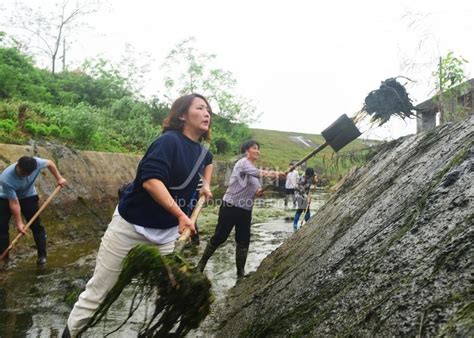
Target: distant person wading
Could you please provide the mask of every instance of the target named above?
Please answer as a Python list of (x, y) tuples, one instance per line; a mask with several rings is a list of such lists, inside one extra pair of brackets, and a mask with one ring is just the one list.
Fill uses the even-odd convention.
[(298, 220), (299, 221), (301, 215), (304, 213), (304, 221), (306, 222), (310, 219), (311, 215), (310, 208), (310, 191), (311, 185), (317, 183), (317, 178), (313, 168), (307, 168), (303, 177), (299, 178), (295, 191), (295, 196), (297, 207), (293, 222), (293, 228), (296, 232), (299, 228)]
[[(299, 176), (298, 172), (294, 169), (293, 169), (287, 174), (285, 182), (285, 200), (284, 204), (286, 208), (288, 204), (288, 200), (291, 195), (293, 206), (293, 208), (296, 207), (295, 189), (299, 178)], [(290, 167), (292, 166), (291, 162), (290, 164), (289, 163)]]

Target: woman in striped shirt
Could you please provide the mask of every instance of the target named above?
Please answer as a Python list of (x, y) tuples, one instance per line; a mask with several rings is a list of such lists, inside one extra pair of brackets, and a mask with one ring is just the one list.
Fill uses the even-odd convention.
[(266, 170), (262, 170), (255, 167), (255, 162), (260, 158), (260, 144), (254, 140), (250, 140), (243, 143), (241, 147), (241, 153), (246, 154), (243, 158), (236, 162), (230, 178), (229, 185), (223, 198), (222, 204), (219, 211), (218, 223), (214, 234), (207, 245), (198, 265), (198, 269), (202, 272), (204, 269), (208, 260), (219, 246), (223, 244), (227, 239), (233, 227), (235, 226), (236, 256), (236, 265), (238, 278), (244, 277), (244, 269), (250, 241), (250, 230), (252, 210), (255, 197), (263, 195), (263, 191), (261, 188), (260, 178), (265, 177), (272, 177), (277, 178), (285, 176), (285, 173), (281, 172)]

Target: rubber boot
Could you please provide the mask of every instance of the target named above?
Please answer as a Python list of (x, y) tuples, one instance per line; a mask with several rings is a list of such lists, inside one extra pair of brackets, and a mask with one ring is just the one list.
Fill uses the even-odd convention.
[(46, 234), (44, 233), (40, 233), (38, 234), (34, 234), (34, 239), (36, 244), (38, 257), (37, 260), (37, 265), (42, 265), (46, 264), (47, 260), (47, 245)]
[(70, 332), (68, 328), (68, 326), (66, 326), (61, 336), (61, 338), (71, 338)]
[(248, 253), (248, 248), (246, 247), (237, 247), (236, 250), (236, 261), (237, 275), (238, 279), (245, 277), (245, 265)]
[(198, 270), (201, 272), (203, 272), (208, 260), (213, 254), (216, 251), (217, 247), (216, 247), (210, 243), (208, 243), (204, 251), (203, 255), (200, 260), (198, 264)]
[[(9, 244), (9, 235), (7, 234), (5, 235), (0, 235), (0, 255), (2, 255), (4, 251), (8, 248)], [(4, 259), (4, 262), (8, 262), (9, 256), (9, 254), (8, 253)]]

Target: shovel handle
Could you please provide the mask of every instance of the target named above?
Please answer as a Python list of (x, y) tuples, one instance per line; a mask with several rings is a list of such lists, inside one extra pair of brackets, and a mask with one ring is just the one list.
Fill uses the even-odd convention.
[(321, 145), (312, 151), (303, 158), (296, 163), (291, 166), (285, 173), (287, 174), (299, 166), (303, 163), (307, 161), (307, 160), (315, 155), (324, 149), (328, 144), (326, 141), (325, 143)]
[[(321, 145), (312, 151), (303, 158), (296, 163), (289, 167), (285, 173), (286, 174), (287, 174), (305, 162), (309, 159), (314, 156), (325, 148), (328, 144), (326, 141), (325, 143)], [(263, 187), (262, 190), (263, 192), (270, 188), (272, 186), (271, 184)]]
[[(41, 213), (48, 205), (54, 197), (61, 189), (62, 188), (59, 184), (43, 204), (33, 216), (26, 225), (24, 230), (26, 231), (38, 217)], [(3, 260), (14, 246), (19, 239), (25, 235), (23, 233), (19, 233), (15, 238), (10, 244), (6, 250), (4, 251), (0, 257), (0, 260)]]
[[(180, 251), (182, 247), (184, 247), (185, 242), (191, 237), (191, 230), (188, 228), (186, 228), (175, 243), (175, 251)], [(195, 207), (190, 218), (191, 222), (195, 224), (201, 210), (202, 209), (205, 202), (205, 196), (201, 195), (197, 202)]]

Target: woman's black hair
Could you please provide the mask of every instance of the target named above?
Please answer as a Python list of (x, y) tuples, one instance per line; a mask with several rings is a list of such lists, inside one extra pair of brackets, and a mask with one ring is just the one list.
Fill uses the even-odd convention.
[(255, 145), (257, 145), (260, 150), (260, 144), (256, 141), (252, 139), (250, 140), (248, 140), (242, 143), (240, 148), (241, 154), (244, 154), (247, 150)]
[(210, 121), (209, 128), (203, 135), (200, 139), (208, 141), (211, 139), (212, 111), (212, 110), (207, 99), (203, 96), (194, 92), (193, 94), (185, 95), (180, 97), (174, 101), (169, 112), (167, 117), (162, 122), (163, 133), (172, 130), (174, 130), (182, 132), (184, 128), (184, 123), (182, 119), (180, 119), (183, 115), (187, 114), (192, 103), (195, 98), (199, 98), (203, 100), (206, 104), (208, 108), (209, 113), (211, 117)]
[(305, 172), (305, 176), (310, 177), (314, 176), (315, 173), (313, 168), (310, 167), (306, 169)]

